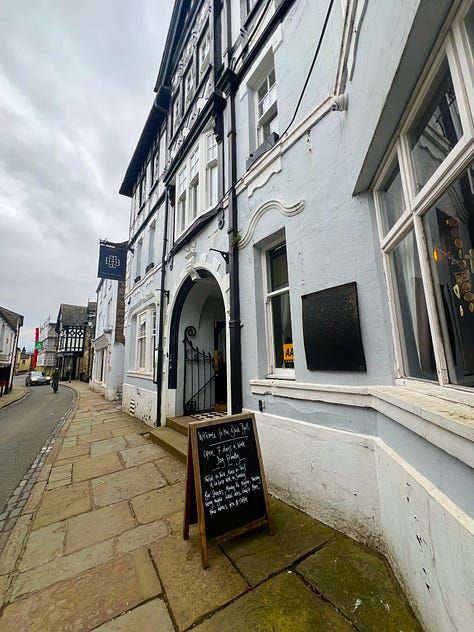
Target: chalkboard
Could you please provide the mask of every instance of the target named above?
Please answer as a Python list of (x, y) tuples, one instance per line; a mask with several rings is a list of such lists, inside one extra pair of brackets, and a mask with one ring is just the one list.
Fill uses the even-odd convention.
[(188, 454), (187, 465), (185, 511), (183, 535), (186, 540), (189, 534), (189, 525), (198, 522), (201, 539), (201, 556), (203, 568), (208, 565), (207, 554), (207, 541), (213, 539), (227, 539), (267, 523), (270, 534), (272, 533), (267, 492), (255, 421), (253, 414), (242, 414), (208, 421), (190, 422), (189, 427)]

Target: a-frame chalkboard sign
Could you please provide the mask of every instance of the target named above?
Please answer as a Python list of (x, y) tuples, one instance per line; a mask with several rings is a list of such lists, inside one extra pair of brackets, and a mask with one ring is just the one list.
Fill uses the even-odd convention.
[(212, 540), (226, 540), (263, 525), (267, 524), (269, 535), (273, 533), (269, 509), (269, 503), (254, 414), (241, 414), (204, 421), (198, 421), (189, 423), (185, 503), (183, 533), (184, 540), (189, 537), (189, 525), (198, 523), (201, 543), (201, 561), (204, 569), (208, 566), (207, 541)]

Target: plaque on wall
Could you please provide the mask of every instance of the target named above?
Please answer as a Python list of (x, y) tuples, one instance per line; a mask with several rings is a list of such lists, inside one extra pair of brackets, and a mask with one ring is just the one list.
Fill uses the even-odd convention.
[(307, 368), (314, 371), (352, 371), (361, 372), (366, 371), (366, 365), (360, 329), (356, 282), (346, 284), (330, 288), (302, 296), (302, 311), (304, 343)]

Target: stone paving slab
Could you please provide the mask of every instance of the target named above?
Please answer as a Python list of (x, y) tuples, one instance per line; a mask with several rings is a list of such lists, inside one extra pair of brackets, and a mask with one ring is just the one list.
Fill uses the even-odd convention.
[(153, 463), (148, 463), (111, 474), (92, 480), (91, 484), (93, 497), (95, 505), (99, 507), (118, 502), (167, 485), (167, 481), (161, 475)]
[(95, 632), (129, 632), (133, 631), (146, 632), (174, 632), (174, 627), (165, 602), (161, 598), (157, 598), (132, 610), (115, 619), (95, 628)]
[(354, 628), (328, 603), (309, 588), (292, 572), (284, 572), (251, 591), (193, 629), (196, 632), (338, 632), (353, 632)]
[(100, 477), (117, 471), (123, 468), (120, 459), (116, 453), (110, 453), (102, 456), (94, 457), (77, 462), (73, 464), (73, 482), (78, 482)]
[(105, 454), (111, 453), (115, 453), (128, 447), (126, 440), (121, 436), (116, 437), (95, 442), (91, 447), (91, 451), (90, 453), (91, 457), (96, 457), (101, 456)]
[(66, 530), (66, 522), (59, 522), (41, 528), (31, 532), (27, 541), (25, 550), (21, 558), (18, 568), (21, 572), (38, 567), (62, 556)]
[(305, 514), (277, 500), (272, 498), (270, 504), (270, 512), (273, 519), (275, 534), (269, 537), (267, 528), (263, 528), (222, 544), (222, 548), (247, 580), (251, 586), (255, 586), (272, 575), (288, 567), (303, 556), (330, 541), (337, 534), (333, 529), (311, 518)]
[(162, 519), (172, 514), (177, 513), (183, 515), (184, 507), (185, 485), (178, 483), (158, 490), (153, 490), (145, 494), (132, 498), (131, 502), (136, 519), (140, 524), (145, 524), (156, 519)]
[(173, 533), (151, 546), (150, 550), (179, 630), (184, 630), (201, 617), (216, 610), (247, 591), (249, 585), (215, 544), (209, 546), (209, 556), (211, 569), (203, 569), (201, 565), (199, 537), (194, 532), (188, 540), (183, 540), (182, 533)]
[(130, 609), (161, 593), (161, 587), (146, 550), (140, 549), (135, 552), (95, 567), (64, 582), (60, 582), (24, 599), (7, 606), (2, 615), (1, 624), (2, 632), (17, 632), (22, 629), (31, 632), (41, 632), (58, 630), (83, 632), (104, 623)]
[(45, 492), (40, 503), (39, 509), (34, 520), (33, 527), (36, 529), (51, 523), (58, 522), (66, 518), (88, 511), (92, 510), (92, 504), (89, 490), (89, 486), (87, 482), (81, 482), (67, 487)]
[(69, 555), (60, 557), (42, 565), (20, 573), (14, 577), (12, 584), (11, 597), (12, 601), (23, 595), (35, 592), (48, 587), (58, 582), (71, 579), (87, 570), (113, 559), (114, 555), (113, 545), (113, 541), (105, 541)]
[(406, 601), (386, 561), (374, 552), (339, 534), (333, 541), (298, 565), (297, 570), (314, 589), (320, 592), (333, 603), (353, 622), (357, 629), (366, 632), (422, 632), (422, 629), (408, 607)]
[(67, 532), (65, 546), (65, 553), (67, 554), (80, 550), (97, 543), (111, 538), (133, 528), (136, 525), (127, 502), (121, 502), (84, 513), (67, 520)]
[(121, 450), (119, 454), (126, 468), (153, 461), (162, 457), (167, 457), (167, 452), (163, 449), (150, 443), (151, 444)]

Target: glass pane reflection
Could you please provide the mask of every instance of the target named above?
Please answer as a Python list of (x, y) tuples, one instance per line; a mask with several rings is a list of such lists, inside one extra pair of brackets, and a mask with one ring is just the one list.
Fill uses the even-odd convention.
[(436, 380), (437, 376), (424, 292), (419, 264), (419, 259), (413, 230), (400, 243), (394, 250), (392, 254), (392, 268), (397, 294), (397, 310), (402, 348), (405, 374), (417, 378)]
[(450, 354), (451, 382), (474, 385), (474, 170), (472, 164), (429, 210), (424, 218), (424, 222), (428, 245), (431, 256), (430, 260), (436, 296), (446, 348)]
[(395, 224), (402, 215), (405, 208), (402, 183), (400, 174), (400, 170), (397, 162), (386, 181), (381, 191), (381, 204), (384, 233), (387, 233)]
[(414, 170), (416, 193), (418, 193), (457, 143), (462, 134), (462, 130), (453, 83), (446, 59), (440, 74), (440, 78), (436, 84), (418, 118), (409, 133), (411, 149), (412, 162)]

